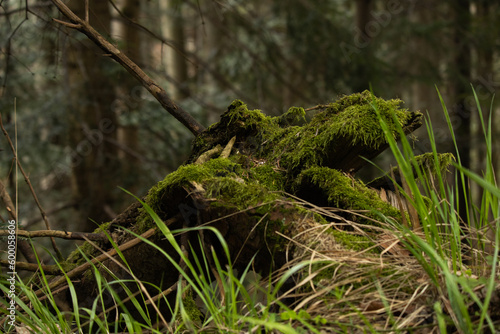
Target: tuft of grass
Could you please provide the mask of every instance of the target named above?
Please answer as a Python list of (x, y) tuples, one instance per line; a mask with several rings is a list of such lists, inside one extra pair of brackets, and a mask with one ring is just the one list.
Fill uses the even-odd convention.
[[(409, 141), (404, 135), (402, 128), (398, 128), (400, 142), (399, 146), (394, 136), (389, 130), (386, 119), (379, 114), (380, 125), (384, 131), (393, 154), (404, 179), (408, 185), (409, 192), (395, 183), (408, 202), (416, 209), (422, 225), (422, 231), (416, 231), (402, 226), (400, 237), (402, 241), (421, 265), (438, 290), (442, 302), (434, 305), (440, 329), (442, 332), (448, 323), (444, 313), (448, 314), (458, 333), (480, 333), (485, 330), (484, 323), (491, 332), (495, 332), (495, 326), (487, 310), (493, 294), (498, 286), (497, 273), (499, 243), (500, 239), (499, 218), (500, 191), (495, 178), (495, 169), (492, 163), (492, 145), (491, 110), (487, 125), (484, 121), (480, 105), (474, 90), (473, 91), (479, 111), (481, 125), (485, 140), (487, 157), (483, 176), (478, 175), (463, 166), (461, 162), (456, 139), (448, 111), (442, 97), (438, 92), (456, 152), (456, 162), (453, 161), (455, 186), (451, 187), (446, 184), (446, 177), (441, 168), (431, 122), (426, 118), (426, 124), (436, 168), (433, 174), (418, 164)], [(470, 188), (459, 187), (459, 183), (465, 186), (467, 178), (470, 182), (474, 182), (483, 190), (480, 205), (472, 205)], [(460, 217), (458, 211), (459, 207), (458, 203), (459, 191), (467, 200), (467, 217)], [(485, 242), (494, 245), (490, 262), (484, 260)], [(469, 259), (464, 256), (471, 245), (477, 245), (475, 252), (484, 256)], [(495, 233), (493, 240), (486, 240), (484, 232), (486, 227)], [(472, 312), (474, 304), (479, 310), (479, 318)], [(478, 291), (481, 286), (487, 289), (483, 297)], [(373, 102), (372, 107), (377, 112), (377, 105)], [(481, 276), (486, 271), (489, 275)]]
[[(49, 286), (50, 279), (45, 273), (39, 262), (39, 271), (36, 277), (39, 283), (35, 285), (29, 282), (25, 284), (19, 277), (16, 283), (17, 296), (15, 298), (17, 308), (16, 319), (16, 327), (12, 328), (5, 322), (1, 332), (8, 333), (14, 333), (24, 330), (35, 333), (111, 333), (121, 332), (125, 329), (127, 333), (141, 333), (147, 328), (153, 333), (161, 333), (154, 329), (153, 324), (156, 319), (152, 315), (147, 313), (146, 303), (147, 299), (139, 294), (140, 298), (133, 294), (127, 284), (134, 282), (144, 291), (143, 283), (131, 274), (132, 280), (117, 279), (107, 280), (101, 272), (102, 264), (96, 265), (82, 253), (86, 261), (90, 263), (96, 281), (99, 294), (93, 302), (91, 308), (84, 308), (80, 307), (74, 284), (64, 271), (63, 267), (54, 259), (55, 263), (59, 266), (67, 283), (66, 287), (69, 291), (69, 302), (57, 296), (60, 289), (52, 291)], [(142, 317), (141, 321), (134, 318), (125, 306), (126, 301), (131, 301), (135, 309)], [(115, 302), (115, 307), (105, 308), (104, 299), (105, 295), (111, 295)], [(119, 310), (115, 319), (110, 320), (107, 314), (115, 309)], [(44, 291), (43, 297), (38, 297), (34, 289), (36, 285)], [(124, 301), (117, 292), (121, 288), (127, 292), (127, 297)], [(0, 280), (0, 289), (7, 294), (7, 283)], [(7, 307), (7, 300), (0, 299), (0, 303)], [(115, 249), (119, 251), (118, 246), (114, 245)], [(0, 312), (5, 311), (0, 307)]]

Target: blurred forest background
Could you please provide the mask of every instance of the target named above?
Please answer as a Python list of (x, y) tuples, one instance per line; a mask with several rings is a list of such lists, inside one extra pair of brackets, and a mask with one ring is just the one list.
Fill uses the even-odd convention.
[[(90, 22), (96, 29), (124, 52), (167, 90), (171, 98), (206, 127), (215, 122), (235, 98), (270, 115), (281, 114), (292, 106), (309, 107), (334, 101), (340, 96), (372, 88), (377, 97), (402, 99), (407, 109), (429, 111), (440, 152), (452, 151), (452, 144), (436, 89), (444, 96), (459, 143), (462, 162), (479, 172), (483, 155), (482, 139), (471, 84), (475, 87), (485, 115), (491, 108), (498, 115), (498, 105), (491, 100), (499, 88), (500, 6), (495, 0), (358, 0), (354, 1), (336, 0), (147, 0), (90, 0)], [(193, 135), (165, 111), (127, 72), (98, 49), (83, 35), (52, 20), (64, 18), (48, 0), (2, 0), (0, 4), (0, 112), (7, 131), (14, 137), (14, 110), (17, 110), (18, 154), (53, 228), (80, 231), (93, 230), (98, 222), (109, 221), (133, 201), (118, 186), (141, 196), (153, 185), (179, 166), (188, 155)], [(19, 217), (22, 228), (44, 228), (37, 208), (21, 177), (19, 181)], [(1, 138), (0, 177), (13, 199), (15, 190), (14, 162), (6, 140)], [(66, 1), (73, 11), (83, 18), (84, 0)], [(423, 139), (415, 143), (416, 152), (429, 152), (429, 144)], [(376, 172), (364, 171), (361, 176), (369, 180)], [(499, 158), (496, 142), (494, 160)], [(4, 209), (0, 214), (5, 220), (7, 215)], [(388, 164), (382, 156), (378, 163)], [(418, 133), (425, 138), (425, 129)]]

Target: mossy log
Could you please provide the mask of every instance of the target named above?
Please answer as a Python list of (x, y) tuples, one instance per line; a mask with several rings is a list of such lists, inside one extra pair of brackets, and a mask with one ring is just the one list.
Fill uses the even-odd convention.
[[(327, 206), (350, 210), (364, 210), (368, 218), (375, 210), (397, 221), (401, 221), (401, 212), (380, 199), (376, 192), (354, 178), (354, 173), (366, 164), (365, 158), (372, 159), (388, 146), (374, 108), (384, 117), (396, 136), (396, 126), (400, 126), (408, 134), (422, 125), (422, 114), (400, 108), (401, 101), (376, 98), (366, 91), (345, 97), (320, 109), (307, 121), (304, 108), (292, 108), (281, 117), (268, 117), (258, 110), (250, 110), (239, 100), (234, 101), (223, 114), (220, 121), (207, 129), (195, 138), (191, 155), (185, 164), (153, 187), (143, 199), (172, 230), (198, 226), (213, 226), (220, 232), (227, 242), (235, 269), (245, 268), (252, 260), (254, 270), (265, 275), (283, 265), (289, 253), (291, 241), (307, 244), (313, 242), (323, 248), (353, 247), (352, 237), (341, 238), (337, 230), (327, 235), (325, 240), (318, 242), (318, 236), (306, 231), (318, 231), (313, 227), (330, 222), (339, 222), (352, 216), (341, 215), (324, 218), (296, 198), (302, 198), (317, 206)], [(178, 282), (178, 272), (160, 251), (144, 243), (140, 243), (122, 253), (136, 278), (166, 289)], [(119, 245), (136, 238), (127, 229), (139, 235), (155, 227), (153, 220), (139, 203), (135, 203), (111, 222), (101, 226), (113, 239)], [(196, 253), (213, 249), (223, 258), (219, 241), (210, 231), (176, 234), (177, 241), (188, 251), (191, 246)], [(88, 268), (74, 284), (82, 307), (90, 307), (98, 293), (92, 269)], [(105, 277), (130, 278), (130, 274), (114, 261), (106, 259), (98, 267)], [(149, 239), (178, 261), (180, 257), (158, 230)], [(111, 249), (109, 244), (97, 243), (93, 245), (87, 243), (81, 248), (88, 257), (100, 255), (102, 249)], [(76, 267), (84, 261), (80, 251), (76, 251), (67, 260), (65, 265)], [(114, 304), (111, 296), (105, 300), (106, 308)], [(218, 156), (224, 147), (228, 148), (222, 157)], [(126, 292), (122, 289), (119, 295), (124, 298)], [(365, 224), (373, 224), (372, 220), (367, 219)], [(233, 145), (227, 146), (233, 137)], [(135, 289), (132, 282), (129, 289)]]

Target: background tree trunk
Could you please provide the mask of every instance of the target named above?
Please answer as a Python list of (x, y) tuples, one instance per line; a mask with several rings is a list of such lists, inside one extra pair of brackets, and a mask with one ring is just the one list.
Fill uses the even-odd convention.
[[(452, 78), (451, 86), (455, 102), (451, 112), (453, 116), (457, 120), (455, 130), (461, 163), (463, 167), (470, 168), (471, 118), (471, 104), (468, 98), (471, 94), (470, 86), (471, 78), (471, 50), (470, 43), (471, 23), (470, 0), (458, 0), (451, 3), (451, 8), (453, 9), (455, 21), (454, 26), (453, 40), (455, 44), (455, 56), (453, 66), (456, 70)], [(469, 189), (469, 184), (466, 178), (463, 184), (460, 179), (458, 192), (460, 217), (466, 221), (469, 211), (466, 204), (468, 200), (464, 196), (462, 188)]]
[[(200, 27), (196, 30), (196, 43), (204, 61), (209, 64), (216, 64), (216, 59), (221, 53), (220, 51), (223, 39), (227, 38), (215, 23), (223, 24), (219, 6), (215, 1), (201, 1), (201, 13), (197, 13), (200, 15), (201, 23)], [(197, 70), (199, 87), (204, 87), (205, 93), (213, 98), (219, 93), (222, 87), (214, 76), (212, 71), (208, 71), (205, 69)], [(207, 117), (208, 124), (218, 121), (220, 114), (210, 113)], [(219, 71), (216, 65), (215, 67), (214, 66), (215, 71)]]
[[(79, 212), (76, 216), (82, 220), (76, 229), (84, 231), (93, 230), (97, 225), (92, 221), (99, 222), (109, 220), (110, 216), (106, 212), (106, 206), (113, 207), (116, 190), (115, 178), (118, 169), (117, 162), (117, 148), (108, 141), (116, 141), (117, 118), (111, 107), (115, 99), (114, 84), (107, 73), (111, 63), (102, 55), (102, 51), (86, 39), (82, 39), (80, 33), (74, 33), (65, 50), (66, 61), (67, 95), (69, 99), (68, 111), (69, 127), (69, 144), (71, 151), (72, 183), (72, 193)], [(90, 23), (105, 35), (109, 35), (111, 18), (108, 3), (104, 1), (90, 1)], [(84, 1), (75, 0), (69, 3), (73, 11), (82, 18), (85, 16)]]
[(355, 18), (356, 30), (354, 36), (360, 43), (361, 47), (359, 68), (357, 72), (361, 76), (358, 81), (358, 85), (353, 87), (353, 91), (362, 91), (369, 88), (371, 82), (372, 70), (371, 71), (372, 49), (371, 45), (372, 41), (372, 38), (376, 37), (370, 29), (370, 22), (374, 19), (371, 13), (372, 9), (372, 0), (356, 0), (356, 14)]
[[(497, 17), (493, 14), (495, 5), (486, 0), (475, 0), (476, 12), (472, 20), (474, 24), (476, 34), (474, 49), (477, 55), (477, 70), (473, 81), (476, 92), (481, 108), (482, 115), (486, 126), (491, 112), (492, 122), (496, 119), (494, 110), (491, 110), (491, 104), (494, 100), (495, 88), (494, 51), (492, 45), (494, 45), (496, 36), (490, 32), (492, 32), (496, 23)], [(487, 153), (486, 146), (480, 144), (484, 142), (484, 135), (478, 113), (473, 119), (474, 129), (476, 129), (472, 136), (473, 144), (473, 149), (470, 150), (471, 160), (471, 164), (470, 168), (475, 171), (484, 171), (484, 167), (487, 162)], [(498, 166), (498, 150), (499, 152), (498, 140), (493, 139), (491, 157), (494, 166)], [(483, 191), (477, 184), (473, 184), (472, 192), (475, 203), (480, 203)], [(487, 236), (491, 241), (495, 240), (495, 233), (494, 228), (489, 227)], [(494, 254), (494, 245), (488, 242), (485, 246), (489, 254)], [(498, 138), (495, 134), (495, 129), (499, 129), (492, 124), (493, 133), (491, 138)], [(491, 211), (489, 217), (492, 222), (495, 219)], [(479, 22), (483, 23), (483, 26), (479, 25)], [(470, 103), (475, 102), (471, 99)]]
[[(137, 114), (141, 108), (142, 104), (142, 99), (141, 94), (143, 90), (142, 86), (131, 76), (126, 71), (121, 71), (118, 76), (118, 81), (116, 85), (116, 99), (113, 105), (116, 114), (121, 116), (125, 121), (121, 122), (117, 132), (120, 149), (118, 155), (121, 164), (122, 178), (124, 182), (122, 186), (133, 193), (137, 192), (139, 183), (138, 180), (142, 174), (143, 166), (139, 157), (142, 156), (139, 141), (139, 130), (137, 124)], [(141, 40), (141, 33), (133, 23), (138, 23), (141, 10), (141, 4), (139, 0), (124, 0), (122, 10), (123, 17), (120, 18), (118, 27), (119, 31), (118, 35), (122, 40), (124, 51), (129, 58), (141, 67), (143, 66), (143, 44)], [(121, 206), (120, 211), (125, 208)]]
[[(422, 34), (414, 35), (410, 41), (410, 45), (408, 59), (404, 62), (412, 79), (410, 87), (407, 91), (408, 98), (404, 101), (408, 101), (412, 109), (419, 110), (424, 112), (428, 111), (433, 125), (436, 130), (437, 140), (442, 140), (447, 127), (445, 120), (442, 114), (442, 106), (434, 85), (441, 86), (442, 82), (439, 64), (446, 61), (439, 48), (439, 43), (442, 43), (441, 39), (437, 33), (433, 38)], [(437, 21), (442, 19), (442, 9), (431, 0), (423, 0), (416, 3), (409, 18), (413, 25), (417, 26), (428, 27)], [(417, 130), (417, 136), (424, 138), (423, 142), (417, 143), (421, 152), (427, 152), (433, 150), (426, 139), (427, 136), (425, 128)], [(432, 7), (434, 11), (429, 10)]]
[(184, 30), (183, 7), (181, 2), (173, 0), (160, 1), (158, 5), (162, 14), (161, 19), (162, 24), (161, 29), (164, 36), (173, 44), (164, 50), (166, 70), (167, 76), (169, 76), (172, 82), (169, 86), (169, 91), (173, 100), (180, 101), (188, 97), (189, 93), (187, 85), (188, 75), (185, 51), (185, 39)]

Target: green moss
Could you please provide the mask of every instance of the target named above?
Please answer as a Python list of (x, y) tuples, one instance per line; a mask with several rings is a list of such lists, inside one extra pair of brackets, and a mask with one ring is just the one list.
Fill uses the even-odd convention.
[[(237, 139), (234, 149), (239, 154), (224, 158), (212, 159), (201, 165), (186, 164), (150, 189), (145, 201), (163, 218), (176, 214), (180, 203), (185, 200), (189, 188), (196, 182), (205, 189), (207, 198), (217, 198), (221, 205), (229, 205), (238, 209), (246, 209), (260, 203), (269, 202), (281, 197), (278, 192), (296, 192), (304, 183), (313, 186), (327, 199), (328, 204), (346, 209), (363, 210), (381, 210), (385, 215), (399, 218), (400, 213), (381, 200), (360, 182), (347, 177), (339, 171), (325, 167), (335, 160), (340, 151), (359, 145), (375, 149), (386, 143), (373, 104), (394, 130), (396, 120), (403, 128), (416, 114), (400, 108), (401, 101), (373, 98), (369, 91), (343, 97), (314, 116), (310, 122), (306, 123), (304, 108), (292, 107), (280, 117), (268, 117), (258, 110), (251, 110), (240, 100), (233, 101), (219, 121), (195, 138), (192, 155), (188, 161), (193, 162), (200, 155), (217, 145), (225, 146), (234, 135)], [(137, 233), (141, 233), (154, 226), (153, 219), (142, 210), (135, 225)], [(447, 166), (452, 157), (444, 156), (440, 166)], [(93, 247), (85, 244), (81, 248), (86, 252), (94, 252)], [(80, 262), (79, 252), (74, 252), (69, 258)], [(431, 157), (423, 156), (420, 163), (427, 164)], [(99, 226), (99, 232), (108, 228), (109, 224)]]
[(257, 157), (274, 166), (278, 166), (287, 170), (292, 174), (296, 174), (302, 169), (314, 166), (329, 165), (338, 153), (352, 146), (362, 146), (368, 149), (376, 150), (387, 144), (376, 113), (374, 109), (374, 105), (396, 135), (396, 121), (403, 129), (412, 119), (421, 114), (409, 112), (400, 107), (401, 100), (384, 100), (380, 98), (373, 97), (369, 91), (344, 97), (313, 117), (308, 124), (305, 120), (305, 112), (303, 108), (293, 107), (280, 117), (268, 117), (258, 110), (249, 110), (241, 100), (235, 100), (221, 117), (220, 121), (196, 138), (192, 156), (188, 161), (193, 162), (199, 155), (218, 144), (224, 146), (233, 136), (237, 136), (237, 142), (243, 154)]
[(156, 226), (151, 216), (148, 214), (146, 212), (143, 208), (138, 209), (141, 213), (137, 219), (135, 225), (135, 233), (139, 234), (139, 235), (143, 233)]
[[(363, 251), (375, 245), (372, 240), (367, 237), (356, 235), (333, 229), (329, 229), (329, 233), (333, 235), (336, 241), (343, 245), (345, 248), (350, 249), (356, 251)], [(377, 253), (377, 248), (372, 248), (369, 252), (373, 253)]]
[(262, 138), (268, 135), (268, 131), (273, 131), (272, 129), (278, 127), (276, 120), (272, 117), (266, 116), (259, 110), (249, 110), (246, 104), (239, 100), (234, 100), (222, 116), (219, 122), (214, 124), (195, 138), (193, 145), (192, 153), (187, 162), (192, 163), (203, 153), (217, 145), (225, 146), (230, 139), (234, 136), (239, 140), (243, 140), (250, 150), (255, 149), (263, 141)]
[[(408, 110), (400, 108), (401, 100), (384, 100), (380, 98), (373, 98), (369, 91), (344, 97), (313, 117), (311, 121), (303, 126), (291, 126), (284, 128), (267, 128), (267, 132), (270, 136), (260, 155), (270, 161), (278, 161), (280, 166), (290, 170), (296, 170), (318, 165), (323, 165), (338, 153), (343, 151), (347, 147), (363, 146), (376, 150), (387, 143), (377, 115), (374, 109), (375, 104), (382, 117), (386, 118), (388, 125), (396, 137), (397, 131), (396, 120), (403, 129), (412, 119), (421, 114), (408, 112)], [(300, 117), (298, 111), (290, 111), (284, 115), (285, 119), (292, 117)], [(291, 124), (303, 124), (300, 122), (291, 122)]]
[(182, 301), (184, 312), (186, 312), (187, 317), (183, 317), (180, 313), (177, 316), (177, 320), (181, 323), (188, 319), (193, 323), (185, 324), (177, 329), (181, 331), (188, 329), (185, 327), (191, 328), (199, 326), (204, 316), (197, 306), (193, 296), (192, 288), (186, 290), (183, 296)]
[(83, 253), (87, 255), (87, 257), (91, 258), (100, 254), (100, 251), (95, 248), (87, 242), (84, 242), (84, 243), (72, 252), (67, 258), (65, 262), (68, 264), (74, 265), (78, 266), (88, 261), (83, 257), (81, 253)]
[(345, 209), (360, 210), (367, 210), (371, 212), (369, 215), (374, 216), (374, 210), (380, 211), (385, 215), (395, 218), (400, 222), (401, 216), (399, 211), (380, 199), (375, 191), (368, 188), (360, 181), (351, 178), (339, 171), (325, 167), (312, 167), (302, 172), (299, 176), (295, 184), (295, 189), (299, 192), (304, 189), (310, 193), (320, 192), (319, 196), (327, 197), (328, 205)]
[(246, 104), (245, 104), (240, 100), (234, 100), (228, 108), (227, 112), (221, 117), (221, 123), (226, 123), (227, 126), (238, 127), (245, 129), (256, 127), (262, 127), (262, 125), (270, 122), (271, 118), (266, 116), (259, 110), (249, 110)]
[[(92, 246), (88, 242), (84, 242), (79, 248), (71, 252), (64, 263), (73, 265), (74, 264), (81, 264), (87, 261), (81, 256), (81, 251), (89, 255), (96, 254), (100, 253)], [(107, 231), (112, 222), (106, 222), (98, 226), (92, 233), (102, 233), (103, 231)]]
[(177, 170), (167, 175), (164, 180), (161, 181), (151, 188), (146, 198), (146, 203), (151, 206), (154, 206), (163, 196), (168, 195), (171, 189), (188, 186), (190, 182), (201, 182), (206, 179), (218, 176), (232, 176), (236, 177), (241, 171), (241, 166), (233, 162), (226, 158), (218, 158), (210, 160), (203, 164), (199, 165), (191, 164), (179, 167)]
[(263, 186), (270, 191), (283, 191), (286, 179), (285, 180), (285, 175), (281, 172), (276, 171), (273, 167), (268, 164), (262, 164), (250, 169), (249, 173), (249, 177), (257, 182), (258, 184)]
[(390, 128), (394, 129), (393, 133), (396, 134), (396, 127), (394, 123), (394, 115), (400, 126), (404, 127), (406, 123), (415, 115), (406, 109), (400, 107), (402, 101), (398, 99), (384, 100), (384, 99), (372, 96), (371, 92), (366, 91), (346, 96), (333, 103), (323, 112), (314, 117), (311, 123), (320, 125), (327, 123), (334, 127), (337, 135), (344, 136), (353, 136), (353, 143), (363, 143), (370, 146), (377, 146), (385, 142), (384, 135), (379, 122), (377, 114), (373, 108), (376, 107), (380, 115), (385, 118)]
[(111, 224), (111, 222), (105, 222), (107, 223), (103, 223), (98, 226), (93, 232), (94, 233), (102, 233), (103, 231), (107, 231), (109, 227)]
[(323, 160), (322, 147), (315, 137), (315, 131), (309, 127), (304, 127), (293, 126), (282, 129), (278, 129), (273, 133), (272, 138), (265, 146), (261, 154), (266, 160), (272, 161), (281, 167), (285, 168), (290, 173), (294, 173), (294, 170), (322, 164)]
[(216, 198), (224, 202), (225, 205), (229, 205), (241, 210), (254, 206), (261, 203), (269, 202), (281, 197), (281, 195), (269, 192), (265, 187), (254, 182), (246, 182), (227, 177), (221, 178), (217, 177), (205, 181), (203, 184), (207, 192), (207, 198)]
[[(439, 174), (442, 175), (448, 172), (451, 162), (455, 159), (453, 154), (449, 153), (437, 154), (437, 164), (433, 152), (429, 153), (425, 153), (414, 157), (413, 174), (416, 179), (419, 175), (415, 170), (415, 164), (418, 169), (426, 175), (429, 173), (434, 177)], [(385, 174), (369, 182), (369, 185), (377, 188), (384, 184), (388, 182), (392, 183), (390, 180), (391, 175), (394, 175), (397, 179), (400, 174), (398, 165), (391, 169), (391, 172)]]
[(303, 108), (299, 107), (291, 107), (287, 112), (280, 116), (275, 118), (274, 119), (280, 127), (297, 126), (302, 125), (307, 122), (306, 121), (305, 114), (306, 116), (305, 111)]
[(425, 172), (430, 171), (431, 175), (443, 174), (448, 171), (451, 164), (455, 159), (453, 154), (449, 153), (437, 154), (437, 163), (432, 152), (429, 153), (425, 153), (414, 157), (418, 166)]
[[(176, 209), (176, 200), (180, 202), (184, 199), (186, 193), (180, 198), (176, 194), (186, 188), (191, 187), (190, 182), (196, 182), (205, 190), (207, 198), (218, 198), (216, 205), (223, 205), (242, 210), (259, 204), (273, 201), (282, 196), (272, 190), (283, 190), (283, 177), (269, 166), (259, 166), (246, 170), (240, 165), (227, 158), (217, 158), (200, 165), (190, 165), (182, 166), (176, 171), (170, 174), (166, 178), (151, 189), (146, 198), (146, 202), (158, 213), (167, 215), (169, 211), (164, 209), (165, 205), (169, 205)], [(140, 230), (145, 230), (153, 225), (151, 218), (143, 210), (137, 222), (142, 226)], [(258, 208), (262, 211), (266, 208)]]

